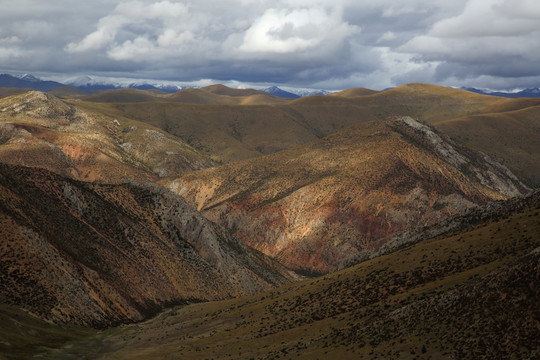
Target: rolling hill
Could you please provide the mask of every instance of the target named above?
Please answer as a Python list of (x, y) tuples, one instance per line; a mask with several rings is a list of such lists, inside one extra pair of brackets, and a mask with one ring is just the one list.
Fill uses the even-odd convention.
[(183, 196), (208, 218), (223, 225), (248, 245), (273, 257), (292, 269), (320, 273), (334, 271), (369, 252), (374, 252), (393, 236), (411, 227), (432, 224), (477, 204), (524, 194), (530, 191), (510, 171), (483, 154), (468, 150), (428, 126), (407, 116), (386, 121), (365, 122), (304, 146), (257, 158), (186, 174), (172, 181), (165, 181), (166, 185)]
[[(540, 185), (540, 177), (536, 167), (538, 150), (537, 139), (537, 120), (540, 116), (540, 99), (509, 99), (477, 94), (461, 90), (425, 84), (409, 84), (381, 92), (376, 92), (361, 88), (348, 90), (328, 96), (312, 96), (294, 100), (265, 101), (271, 96), (257, 100), (245, 90), (230, 89), (220, 86), (201, 89), (186, 89), (159, 101), (91, 103), (83, 102), (77, 105), (92, 109), (99, 107), (99, 111), (113, 117), (122, 116), (150, 124), (180, 138), (218, 163), (227, 163), (282, 151), (311, 142), (362, 122), (388, 119), (397, 116), (409, 116), (437, 127), (474, 150), (483, 151), (507, 166), (532, 186)], [(473, 122), (467, 129), (462, 122), (452, 120), (475, 116), (508, 113), (518, 126), (515, 130), (516, 134), (530, 134), (517, 141), (504, 123)], [(510, 139), (491, 149), (488, 140), (466, 141), (470, 131), (480, 137), (483, 131), (497, 131), (502, 137), (506, 132)]]
[[(288, 285), (258, 295), (231, 300), (176, 307), (147, 322), (92, 334), (77, 328), (70, 337), (58, 329), (45, 327), (34, 319), (8, 311), (6, 317), (21, 324), (30, 324), (37, 334), (55, 335), (57, 350), (38, 347), (39, 339), (31, 339), (28, 344), (34, 347), (4, 347), (6, 354), (38, 354), (45, 359), (164, 359), (179, 357), (193, 359), (274, 359), (278, 358), (343, 359), (451, 359), (508, 358), (535, 359), (540, 353), (540, 320), (538, 316), (540, 243), (537, 235), (540, 231), (540, 196), (538, 192), (527, 198), (491, 204), (454, 219), (457, 224), (452, 231), (416, 243), (333, 274)], [(4, 341), (16, 339), (20, 328), (16, 332), (4, 333)]]
[(122, 116), (112, 117), (104, 115), (95, 109), (83, 109), (77, 105), (77, 101), (67, 103), (49, 94), (34, 91), (23, 94), (0, 99), (0, 161), (6, 163), (44, 168), (72, 178), (88, 181), (117, 182), (130, 178), (139, 181), (147, 181), (154, 180), (161, 176), (180, 174), (186, 171), (212, 166), (213, 162), (205, 155), (195, 150), (183, 141), (157, 128)]

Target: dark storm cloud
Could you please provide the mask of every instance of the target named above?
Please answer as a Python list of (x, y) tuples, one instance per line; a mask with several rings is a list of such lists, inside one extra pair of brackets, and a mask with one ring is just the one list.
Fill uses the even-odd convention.
[(100, 0), (90, 2), (59, 0), (42, 1), (32, 0), (3, 1), (0, 17), (0, 67), (2, 71), (29, 72), (57, 77), (84, 74), (107, 76), (173, 80), (187, 82), (201, 79), (234, 80), (250, 84), (269, 83), (336, 89), (358, 86), (381, 88), (417, 81), (450, 85), (507, 88), (540, 84), (540, 53), (532, 49), (540, 49), (540, 4), (535, 0), (462, 0), (452, 1), (398, 0), (364, 1), (342, 0), (302, 0), (262, 1), (257, 0), (187, 1)]

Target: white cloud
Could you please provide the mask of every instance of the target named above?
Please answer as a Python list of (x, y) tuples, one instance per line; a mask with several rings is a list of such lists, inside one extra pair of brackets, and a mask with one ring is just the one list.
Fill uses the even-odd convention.
[(523, 0), (469, 0), (461, 14), (438, 21), (424, 34), (418, 35), (397, 49), (408, 54), (415, 54), (425, 61), (437, 61), (441, 63), (436, 73), (438, 82), (448, 79), (477, 79), (484, 82), (487, 77), (524, 77), (536, 75), (540, 72), (540, 52), (532, 50), (540, 48), (540, 2)]
[(395, 33), (391, 31), (387, 31), (379, 38), (377, 42), (379, 43), (389, 41), (395, 40), (397, 37)]
[[(149, 55), (150, 52), (165, 48), (174, 47), (178, 48), (188, 37), (194, 37), (188, 32), (183, 32), (182, 27), (186, 24), (182, 21), (188, 14), (188, 9), (184, 4), (167, 1), (152, 3), (147, 3), (140, 1), (130, 1), (120, 3), (111, 14), (100, 19), (97, 25), (97, 30), (89, 34), (82, 41), (69, 43), (66, 47), (66, 51), (73, 53), (90, 51), (104, 48), (108, 48), (108, 53), (114, 60), (122, 60), (127, 59), (132, 55)], [(119, 44), (119, 34), (123, 31), (130, 31), (129, 27), (136, 28), (144, 33), (132, 35), (132, 38), (124, 40)], [(172, 39), (180, 34), (179, 40)]]
[(7, 36), (9, 37), (0, 38), (0, 45), (5, 45), (16, 44), (21, 43), (21, 39), (19, 37), (15, 36)]
[(340, 42), (348, 36), (358, 31), (358, 27), (349, 25), (341, 19), (341, 11), (337, 9), (329, 12), (322, 8), (301, 8), (297, 9), (267, 9), (263, 15), (254, 21), (252, 25), (245, 33), (243, 41), (240, 47), (240, 51), (251, 52), (288, 53), (305, 50), (319, 46), (328, 41)]
[[(523, 17), (522, 14), (526, 13), (531, 14), (539, 14), (540, 10), (540, 2), (531, 2), (511, 0), (470, 0), (467, 4), (462, 14), (441, 21), (435, 24), (430, 32), (431, 36), (444, 37), (461, 37), (490, 36), (514, 36), (519, 35), (540, 29), (540, 23), (537, 16), (528, 18)], [(518, 11), (512, 10), (514, 5), (517, 5)]]

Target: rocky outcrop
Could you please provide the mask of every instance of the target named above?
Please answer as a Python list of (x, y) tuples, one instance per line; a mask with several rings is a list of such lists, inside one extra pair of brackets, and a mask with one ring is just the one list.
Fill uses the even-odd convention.
[(52, 95), (36, 91), (24, 94), (0, 99), (0, 161), (10, 164), (44, 168), (68, 177), (84, 181), (119, 182), (129, 179), (134, 179), (140, 182), (150, 181), (164, 176), (177, 176), (187, 171), (202, 169), (214, 165), (209, 158), (199, 153), (181, 140), (156, 128), (123, 118), (118, 119), (104, 114), (88, 105), (84, 109), (80, 101), (67, 102), (59, 99)]
[(375, 252), (389, 240), (406, 230), (414, 227), (431, 225), (476, 205), (525, 193), (530, 190), (506, 169), (484, 155), (460, 147), (434, 129), (411, 118), (405, 117), (360, 124), (305, 146), (264, 157), (188, 174), (169, 183), (169, 187), (183, 196), (211, 220), (222, 224), (249, 245), (277, 259), (291, 268), (311, 272), (326, 272), (336, 270), (353, 259)]
[(222, 299), (259, 292), (298, 278), (277, 263), (233, 238), (222, 228), (210, 222), (185, 203), (182, 198), (156, 185), (140, 185), (128, 183), (116, 185), (102, 185), (77, 182), (42, 170), (17, 167), (0, 164), (0, 301), (23, 309), (46, 320), (82, 325), (104, 326), (122, 322), (138, 321), (156, 313), (168, 305)]

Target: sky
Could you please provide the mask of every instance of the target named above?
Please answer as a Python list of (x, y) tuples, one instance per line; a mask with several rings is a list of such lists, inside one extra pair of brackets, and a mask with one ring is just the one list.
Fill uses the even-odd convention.
[(16, 75), (26, 73), (61, 81), (85, 75), (198, 84), (225, 83), (240, 87), (270, 85), (335, 90), (357, 87), (365, 87), (378, 90), (412, 82), (419, 82), (459, 87), (466, 86), (497, 90), (507, 90), (540, 87), (540, 0), (352, 0), (183, 0), (91, 0), (0, 0), (0, 72)]

